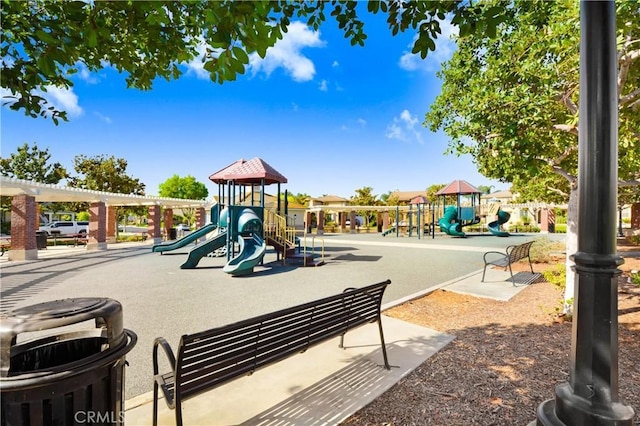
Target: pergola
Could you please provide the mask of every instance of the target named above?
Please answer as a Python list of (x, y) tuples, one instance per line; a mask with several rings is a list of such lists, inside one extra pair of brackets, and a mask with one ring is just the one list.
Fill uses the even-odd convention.
[(195, 208), (198, 225), (203, 227), (205, 219), (205, 207), (211, 203), (204, 200), (190, 200), (106, 192), (68, 187), (0, 176), (0, 195), (12, 197), (11, 216), (11, 250), (9, 254), (9, 260), (30, 260), (37, 259), (36, 231), (39, 223), (37, 202), (86, 202), (90, 204), (90, 220), (87, 250), (105, 250), (107, 246), (107, 239), (116, 235), (116, 206), (148, 206), (149, 216), (147, 235), (158, 243), (161, 239), (161, 209), (164, 208), (164, 224), (166, 233), (173, 225), (173, 208)]

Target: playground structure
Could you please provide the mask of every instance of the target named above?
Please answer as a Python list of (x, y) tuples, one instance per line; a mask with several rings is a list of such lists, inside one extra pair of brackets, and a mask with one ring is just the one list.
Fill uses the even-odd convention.
[(462, 237), (466, 236), (462, 229), (463, 227), (473, 225), (480, 223), (480, 217), (479, 210), (481, 191), (476, 188), (464, 180), (455, 180), (436, 193), (436, 194), (444, 207), (452, 198), (456, 198), (456, 206), (450, 205), (444, 208), (444, 213), (438, 221), (441, 231), (451, 236)]
[(492, 234), (497, 236), (504, 237), (508, 237), (509, 233), (502, 230), (501, 226), (510, 220), (511, 214), (501, 209), (499, 203), (490, 203), (489, 208), (488, 215), (493, 216), (497, 216), (497, 219), (488, 223), (487, 227)]
[[(278, 259), (301, 260), (304, 267), (324, 263), (314, 261), (315, 253), (301, 253), (300, 241), (297, 237), (293, 221), (287, 214), (287, 191), (282, 198), (280, 184), (288, 182), (286, 178), (261, 159), (257, 157), (249, 161), (241, 159), (211, 175), (209, 179), (218, 185), (218, 203), (211, 208), (211, 222), (179, 240), (154, 245), (152, 251), (161, 253), (184, 247), (191, 243), (197, 242), (188, 252), (187, 260), (179, 267), (183, 269), (195, 269), (203, 257), (221, 252), (228, 259), (222, 271), (235, 276), (251, 274), (255, 266), (262, 263), (268, 246), (274, 247)], [(265, 207), (265, 185), (278, 184), (277, 191), (276, 206)]]

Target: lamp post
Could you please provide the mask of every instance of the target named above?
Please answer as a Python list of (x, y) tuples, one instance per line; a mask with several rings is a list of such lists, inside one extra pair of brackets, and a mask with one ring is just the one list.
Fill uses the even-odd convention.
[(557, 385), (555, 399), (546, 401), (538, 407), (537, 425), (603, 425), (632, 426), (634, 410), (620, 402), (618, 396), (618, 336), (617, 279), (621, 272), (617, 267), (624, 262), (616, 253), (617, 163), (618, 147), (616, 28), (614, 1), (581, 1), (579, 162), (578, 201), (578, 251), (573, 255), (576, 275), (569, 382)]

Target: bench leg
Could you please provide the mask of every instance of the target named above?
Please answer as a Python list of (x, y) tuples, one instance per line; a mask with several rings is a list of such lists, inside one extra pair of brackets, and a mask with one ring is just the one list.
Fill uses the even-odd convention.
[(481, 282), (484, 282), (485, 279), (486, 269), (488, 265), (488, 264), (485, 263), (485, 265), (483, 269), (483, 273), (482, 277)]
[(378, 324), (380, 337), (381, 341), (381, 346), (383, 357), (385, 369), (390, 370), (391, 368), (389, 364), (388, 359), (386, 348), (381, 320), (381, 316), (379, 314), (378, 317), (378, 321), (377, 319)]
[(153, 420), (152, 424), (153, 426), (157, 426), (158, 408), (158, 384), (154, 379), (153, 400)]
[(514, 286), (516, 286), (515, 279), (513, 275), (512, 269), (511, 267), (511, 263), (509, 263), (508, 266), (511, 278), (512, 284)]

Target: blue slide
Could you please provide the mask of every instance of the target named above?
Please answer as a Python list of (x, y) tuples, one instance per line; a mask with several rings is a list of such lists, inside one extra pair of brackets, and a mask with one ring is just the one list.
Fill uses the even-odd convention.
[(189, 251), (187, 260), (179, 267), (182, 269), (191, 269), (195, 268), (201, 259), (203, 257), (219, 248), (224, 247), (226, 244), (227, 232), (222, 230), (212, 237), (198, 244)]
[(465, 237), (466, 233), (462, 232), (462, 224), (457, 219), (457, 208), (454, 206), (450, 206), (445, 209), (443, 217), (439, 219), (438, 223), (442, 232), (444, 232), (449, 235), (454, 236)]
[(487, 226), (490, 232), (494, 235), (502, 237), (507, 237), (510, 235), (508, 232), (501, 230), (501, 225), (505, 223), (511, 218), (509, 213), (499, 209), (497, 213), (498, 219), (495, 221), (490, 222)]
[[(232, 275), (245, 275), (253, 272), (253, 268), (262, 261), (266, 250), (266, 243), (262, 237), (262, 222), (253, 210), (249, 209), (245, 209), (240, 215), (238, 222), (238, 241), (240, 248), (239, 254), (228, 262), (223, 269), (223, 271)], [(243, 236), (243, 234), (252, 234), (249, 236)]]
[(174, 241), (157, 244), (152, 246), (152, 252), (162, 252), (175, 250), (183, 247), (212, 232), (217, 228), (217, 224), (209, 223), (203, 227), (198, 229), (187, 235), (179, 239)]

